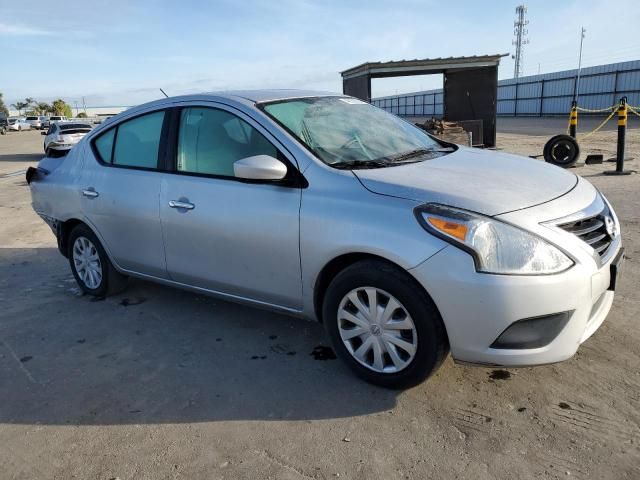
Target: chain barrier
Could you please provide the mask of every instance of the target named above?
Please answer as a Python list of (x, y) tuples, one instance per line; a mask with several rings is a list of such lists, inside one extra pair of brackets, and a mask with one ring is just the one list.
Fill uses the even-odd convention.
[(580, 136), (580, 140), (583, 140), (594, 134), (600, 130), (608, 121), (612, 119), (615, 114), (616, 116), (617, 110), (613, 110), (607, 118), (599, 125), (593, 130), (592, 131), (587, 133)]
[[(599, 131), (617, 113), (620, 104), (618, 104), (600, 109), (590, 109), (577, 106), (574, 101), (570, 115), (569, 121), (567, 127), (566, 134), (572, 136), (577, 139), (576, 131), (577, 123), (577, 111), (584, 112), (595, 113), (610, 112), (607, 118), (592, 131), (580, 136), (580, 140), (583, 140)], [(634, 114), (640, 116), (640, 112), (633, 109), (638, 108), (640, 111), (640, 107), (633, 107), (626, 105)]]
[(637, 116), (640, 117), (640, 111), (639, 113), (640, 107), (635, 107), (627, 104), (627, 109)]
[(614, 110), (618, 108), (617, 104), (612, 106), (599, 109), (590, 109), (582, 107), (576, 106), (577, 110), (582, 112), (597, 113), (605, 112), (609, 111), (613, 109)]

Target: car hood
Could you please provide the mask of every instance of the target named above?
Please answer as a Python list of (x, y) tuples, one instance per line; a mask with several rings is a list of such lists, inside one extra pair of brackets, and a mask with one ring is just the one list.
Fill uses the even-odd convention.
[(492, 216), (541, 204), (561, 196), (573, 189), (579, 180), (577, 176), (558, 167), (525, 157), (492, 151), (460, 147), (455, 152), (429, 160), (393, 167), (373, 169), (360, 169), (353, 172), (366, 189), (374, 193), (423, 202), (440, 203)]

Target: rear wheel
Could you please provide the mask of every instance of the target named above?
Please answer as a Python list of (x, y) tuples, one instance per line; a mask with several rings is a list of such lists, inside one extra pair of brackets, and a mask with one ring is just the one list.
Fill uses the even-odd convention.
[(360, 261), (347, 268), (336, 276), (327, 289), (323, 306), (323, 321), (336, 351), (358, 376), (371, 383), (390, 388), (407, 388), (422, 382), (439, 367), (448, 352), (448, 341), (442, 320), (432, 300), (417, 282), (403, 270), (382, 261)]
[(68, 242), (68, 257), (73, 275), (79, 286), (85, 293), (96, 296), (104, 296), (117, 293), (127, 287), (127, 277), (121, 274), (114, 268), (96, 235), (86, 226), (81, 224), (75, 227), (70, 234)]

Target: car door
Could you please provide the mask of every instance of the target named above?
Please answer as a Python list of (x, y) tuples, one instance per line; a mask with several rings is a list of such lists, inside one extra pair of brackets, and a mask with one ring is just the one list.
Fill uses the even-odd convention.
[(161, 278), (167, 277), (161, 228), (160, 224), (159, 199), (161, 178), (164, 173), (158, 170), (160, 148), (166, 111), (161, 110), (134, 117), (113, 126), (92, 140), (88, 150), (80, 184), (83, 210), (88, 221), (100, 237), (114, 260), (121, 268), (134, 272)]
[(271, 182), (247, 182), (234, 178), (233, 163), (242, 158), (262, 154), (278, 157), (295, 170), (293, 157), (285, 156), (282, 149), (266, 130), (246, 115), (221, 105), (184, 107), (174, 113), (178, 130), (176, 135), (174, 175), (166, 175), (161, 187), (160, 206), (168, 273), (177, 282), (293, 309), (300, 309), (302, 294), (299, 251), (299, 214), (301, 191), (299, 187)]

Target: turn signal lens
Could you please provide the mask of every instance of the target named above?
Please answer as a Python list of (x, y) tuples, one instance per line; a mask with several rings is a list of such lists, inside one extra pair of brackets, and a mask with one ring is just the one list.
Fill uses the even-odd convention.
[(427, 217), (428, 222), (435, 228), (443, 233), (458, 239), (459, 240), (464, 242), (467, 234), (468, 228), (463, 224), (458, 223), (433, 217)]

